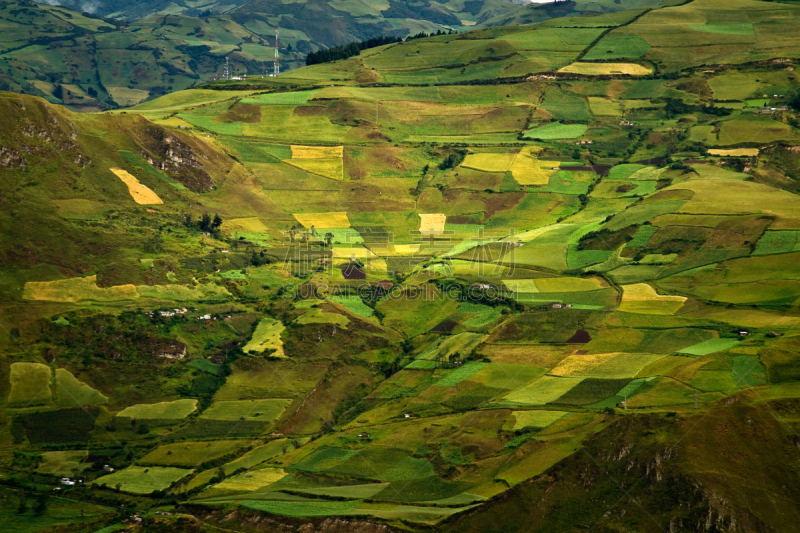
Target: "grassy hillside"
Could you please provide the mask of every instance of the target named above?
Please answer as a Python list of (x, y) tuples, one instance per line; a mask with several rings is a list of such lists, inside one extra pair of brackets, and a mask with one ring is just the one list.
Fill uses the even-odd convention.
[(657, 6), (592, 16), (554, 18), (532, 25), (493, 27), (466, 33), (405, 42), (363, 52), (360, 56), (333, 63), (317, 65), (291, 73), (281, 84), (323, 84), (327, 79), (346, 84), (375, 85), (420, 85), (489, 84), (547, 78), (568, 79), (624, 74), (644, 78), (682, 75), (718, 67), (797, 58), (796, 40), (792, 30), (800, 13), (796, 4), (769, 3), (747, 0), (738, 3), (735, 18), (728, 9), (713, 1), (697, 0), (675, 7), (656, 8)]
[[(97, 531), (137, 512), (154, 528), (187, 530), (316, 529), (483, 531), (655, 530), (787, 531), (797, 519), (800, 286), (800, 129), (797, 37), (788, 28), (800, 13), (792, 4), (741, 0), (728, 12), (708, 0), (683, 5), (562, 19), (410, 41), (365, 51), (357, 58), (299, 69), (282, 78), (217, 83), (167, 94), (126, 110), (80, 114), (33, 96), (0, 93), (0, 357), (0, 463), (5, 497), (0, 516), (37, 532), (61, 515), (73, 530)], [(35, 497), (59, 487), (61, 497), (40, 515), (33, 509)], [(707, 43), (707, 34), (721, 35), (715, 56), (685, 42)], [(84, 484), (60, 485), (61, 472), (74, 472)], [(654, 29), (663, 25), (682, 38), (672, 42)], [(18, 496), (27, 492), (26, 508), (17, 513)]]
[(655, 0), (624, 0), (609, 2), (586, 0), (569, 0), (562, 2), (524, 4), (512, 11), (487, 20), (477, 27), (482, 28), (497, 26), (515, 26), (534, 23), (556, 18), (582, 16), (592, 16), (644, 8), (649, 8), (660, 5), (668, 5), (682, 3), (678, 0), (671, 1)]
[[(233, 74), (242, 74), (248, 71), (263, 73), (271, 63), (272, 46), (227, 18), (193, 18), (177, 15), (162, 16), (127, 25), (108, 19), (102, 19), (56, 7), (22, 1), (4, 3), (0, 10), (1, 46), (0, 55), (0, 88), (42, 96), (53, 102), (84, 110), (92, 110), (132, 105), (153, 97), (189, 87), (199, 82), (222, 74), (225, 56), (232, 54)], [(289, 53), (286, 60), (299, 60), (300, 54)]]
[(222, 14), (246, 2), (246, 0), (238, 0), (222, 3), (215, 0), (134, 0), (128, 1), (112, 0), (96, 3), (87, 2), (83, 0), (59, 0), (58, 5), (73, 10), (121, 20), (139, 20), (155, 15), (179, 14), (193, 17), (206, 16), (213, 14)]
[[(0, 89), (43, 96), (52, 101), (86, 111), (131, 105), (222, 76), (226, 55), (232, 62), (232, 75), (262, 75), (271, 71), (276, 29), (279, 29), (283, 72), (302, 66), (308, 52), (383, 35), (399, 37), (441, 31), (465, 31), (473, 28), (525, 23), (559, 17), (611, 13), (635, 7), (652, 7), (653, 2), (595, 2), (585, 5), (576, 2), (520, 7), (503, 0), (408, 4), (400, 1), (373, 5), (354, 0), (337, 3), (315, 1), (288, 3), (254, 0), (240, 6), (190, 2), (185, 4), (103, 3), (95, 15), (23, 0), (15, 0), (0, 7)], [(457, 65), (482, 59), (505, 60), (487, 75), (506, 75), (511, 51), (508, 44), (497, 50), (454, 50)], [(561, 62), (533, 63), (522, 57), (524, 64), (514, 64), (514, 74), (547, 70)], [(590, 17), (588, 25), (602, 27), (623, 23), (627, 18)], [(510, 47), (522, 51), (530, 50), (528, 42), (510, 43)], [(576, 46), (590, 44), (579, 37)], [(463, 81), (464, 76), (455, 76), (452, 81)], [(380, 65), (370, 65), (371, 69), (381, 70)], [(532, 9), (535, 16), (524, 15)], [(430, 82), (430, 75), (420, 83)]]
[(232, 62), (231, 76), (260, 75), (272, 70), (276, 28), (281, 30), (280, 42), (283, 72), (301, 66), (308, 52), (383, 35), (402, 37), (418, 33), (466, 29), (515, 7), (504, 0), (430, 3), (412, 8), (402, 2), (372, 6), (356, 0), (334, 4), (314, 0), (298, 3), (254, 1), (235, 9), (236, 4), (206, 5), (200, 2), (154, 4), (150, 3), (101, 3), (100, 16), (24, 0), (16, 0), (0, 6), (0, 89), (44, 96), (51, 101), (86, 111), (115, 107), (126, 107), (157, 96), (186, 88), (222, 75), (226, 55)]

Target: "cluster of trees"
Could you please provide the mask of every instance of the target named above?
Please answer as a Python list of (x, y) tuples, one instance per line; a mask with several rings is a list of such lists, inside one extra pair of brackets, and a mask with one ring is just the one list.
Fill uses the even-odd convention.
[(666, 104), (665, 111), (667, 118), (673, 118), (680, 115), (700, 112), (715, 116), (727, 116), (731, 114), (733, 110), (722, 107), (717, 107), (713, 105), (693, 105), (685, 103), (683, 100), (674, 98), (664, 98)]
[[(36, 495), (35, 505), (33, 507), (33, 509), (35, 516), (43, 516), (47, 510), (49, 498), (49, 494), (41, 492)], [(19, 503), (17, 511), (18, 514), (25, 514), (28, 509), (28, 499), (29, 495), (25, 490), (20, 490), (19, 495)]]
[(790, 99), (788, 103), (789, 107), (790, 107), (796, 111), (800, 111), (800, 92), (798, 92)]
[(310, 65), (334, 61), (359, 55), (360, 51), (397, 42), (401, 42), (401, 38), (386, 36), (379, 36), (365, 41), (355, 42), (346, 45), (330, 48), (309, 53), (306, 59), (306, 65)]
[(441, 170), (445, 170), (449, 169), (454, 168), (461, 164), (465, 158), (468, 153), (464, 150), (459, 150), (455, 152), (450, 154), (439, 164), (438, 168)]
[(429, 34), (424, 33), (426, 32), (421, 32), (417, 34), (407, 37), (406, 41), (423, 38), (444, 35), (448, 35), (458, 33), (453, 30), (450, 30), (447, 32), (440, 30), (436, 32), (432, 32)]
[(213, 232), (219, 229), (222, 225), (223, 221), (219, 215), (215, 214), (213, 218), (207, 213), (204, 213), (200, 219), (200, 220), (195, 221), (190, 213), (186, 218), (185, 225), (190, 228), (195, 227), (207, 232)]

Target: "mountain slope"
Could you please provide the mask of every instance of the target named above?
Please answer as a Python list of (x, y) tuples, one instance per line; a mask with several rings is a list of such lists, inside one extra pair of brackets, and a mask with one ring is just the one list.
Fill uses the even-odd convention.
[(247, 2), (247, 0), (229, 0), (225, 2), (214, 0), (106, 0), (99, 1), (91, 0), (58, 0), (44, 3), (51, 5), (57, 5), (80, 12), (127, 21), (139, 20), (156, 15), (178, 14), (193, 17), (198, 17), (224, 13)]
[[(333, 79), (366, 85), (375, 84), (445, 85), (454, 83), (493, 84), (499, 81), (520, 81), (530, 77), (554, 76), (564, 78), (599, 75), (608, 67), (608, 75), (614, 74), (613, 64), (632, 64), (630, 75), (665, 75), (717, 64), (743, 64), (796, 58), (798, 40), (792, 29), (800, 20), (800, 9), (794, 4), (742, 1), (737, 4), (736, 23), (717, 23), (729, 18), (729, 8), (710, 1), (696, 0), (680, 6), (626, 11), (581, 17), (558, 17), (534, 24), (485, 28), (457, 35), (447, 35), (421, 40), (413, 40), (368, 51), (346, 60), (313, 66), (289, 74), (280, 84), (301, 83), (312, 85), (318, 80)], [(590, 63), (596, 66), (570, 67), (574, 62)]]
[(534, 23), (556, 18), (580, 16), (594, 16), (607, 13), (611, 13), (642, 8), (649, 8), (661, 5), (671, 5), (679, 2), (679, 0), (670, 1), (660, 0), (621, 0), (617, 1), (577, 0), (568, 0), (563, 2), (556, 2), (543, 4), (539, 3), (530, 3), (519, 7), (512, 11), (484, 21), (477, 27), (481, 28), (497, 26), (515, 26)]
[[(233, 62), (232, 75), (256, 75), (271, 71), (275, 42), (275, 29), (281, 29), (280, 46), (283, 71), (300, 66), (311, 51), (383, 35), (405, 36), (414, 33), (466, 28), (516, 7), (503, 0), (428, 2), (411, 8), (402, 2), (373, 5), (354, 0), (338, 4), (317, 0), (289, 3), (260, 0), (246, 4), (223, 15), (213, 15), (204, 11), (197, 18), (176, 12), (170, 2), (167, 14), (153, 14), (135, 22), (126, 22), (120, 13), (100, 11), (118, 19), (104, 18), (59, 7), (22, 0), (0, 4), (0, 88), (48, 97), (52, 101), (87, 110), (130, 105), (222, 75), (226, 55)], [(131, 9), (152, 4), (133, 3)]]
[[(249, 70), (263, 73), (271, 63), (271, 48), (258, 37), (230, 20), (211, 17), (198, 19), (174, 15), (157, 17), (129, 25), (124, 25), (112, 20), (85, 16), (65, 9), (22, 1), (4, 3), (0, 9), (0, 88), (48, 97), (52, 101), (84, 109), (101, 109), (105, 107), (128, 106), (158, 95), (184, 88), (222, 73), (225, 56), (236, 50), (233, 73)], [(287, 60), (300, 59), (300, 54), (288, 54)]]

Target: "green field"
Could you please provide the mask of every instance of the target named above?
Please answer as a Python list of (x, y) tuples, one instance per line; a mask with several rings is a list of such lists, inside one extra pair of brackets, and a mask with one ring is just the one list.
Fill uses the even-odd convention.
[(765, 255), (800, 251), (800, 232), (796, 231), (767, 231), (758, 241), (753, 255)]
[(52, 397), (50, 386), (52, 377), (52, 371), (48, 366), (37, 363), (13, 363), (10, 368), (10, 377), (11, 389), (7, 400), (9, 405), (24, 407), (49, 403)]
[(436, 384), (439, 386), (448, 387), (452, 387), (479, 372), (487, 363), (469, 362), (454, 370), (449, 373)]
[(117, 416), (129, 418), (137, 420), (182, 420), (196, 410), (197, 400), (187, 399), (181, 399), (173, 401), (150, 404), (141, 404), (130, 406), (119, 412)]
[(582, 382), (582, 378), (556, 377), (544, 376), (532, 384), (505, 396), (506, 400), (514, 403), (532, 405), (544, 405), (556, 400)]
[(545, 140), (564, 139), (574, 139), (583, 136), (587, 129), (587, 126), (583, 124), (563, 124), (556, 122), (525, 131), (525, 137), (531, 139)]
[(42, 455), (42, 461), (37, 470), (38, 473), (59, 476), (70, 477), (79, 473), (90, 465), (84, 463), (89, 452), (83, 450), (75, 451), (62, 451), (44, 452)]
[(60, 407), (78, 407), (86, 405), (102, 404), (108, 402), (108, 397), (79, 380), (71, 373), (64, 369), (56, 369), (55, 373), (56, 387), (56, 393), (58, 397), (58, 403)]
[(154, 491), (160, 491), (166, 489), (193, 471), (185, 469), (168, 467), (149, 467), (131, 466), (123, 470), (104, 476), (100, 477), (92, 482), (93, 485), (115, 488), (119, 485), (119, 490), (134, 494), (148, 494)]
[(355, 315), (367, 318), (372, 316), (374, 312), (372, 308), (363, 303), (363, 302), (360, 298), (351, 296), (334, 296), (330, 300), (342, 306)]
[(199, 417), (214, 420), (255, 420), (269, 422), (278, 418), (291, 401), (282, 399), (266, 399), (262, 400), (218, 401), (212, 404), (210, 408), (203, 412)]
[(569, 413), (561, 411), (550, 411), (514, 411), (513, 414), (515, 422), (512, 428), (514, 430), (530, 427), (535, 428), (544, 428), (556, 422)]
[(736, 346), (740, 343), (737, 339), (723, 338), (718, 338), (716, 339), (710, 339), (702, 342), (682, 349), (678, 351), (679, 354), (683, 354), (697, 356), (702, 356), (721, 351), (726, 351)]
[(185, 442), (163, 445), (141, 458), (140, 462), (144, 465), (153, 465), (183, 467), (189, 468), (196, 467), (203, 463), (237, 452), (246, 447), (250, 443), (240, 440), (216, 440), (204, 442)]

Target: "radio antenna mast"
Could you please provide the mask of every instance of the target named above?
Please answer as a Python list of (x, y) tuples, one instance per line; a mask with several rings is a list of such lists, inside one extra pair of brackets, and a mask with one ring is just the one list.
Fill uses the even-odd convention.
[(229, 60), (228, 56), (226, 56), (225, 61), (225, 65), (223, 75), (223, 79), (230, 79), (230, 73)]
[(280, 72), (279, 57), (279, 49), (278, 30), (276, 29), (275, 45), (274, 68), (273, 76), (277, 77)]

